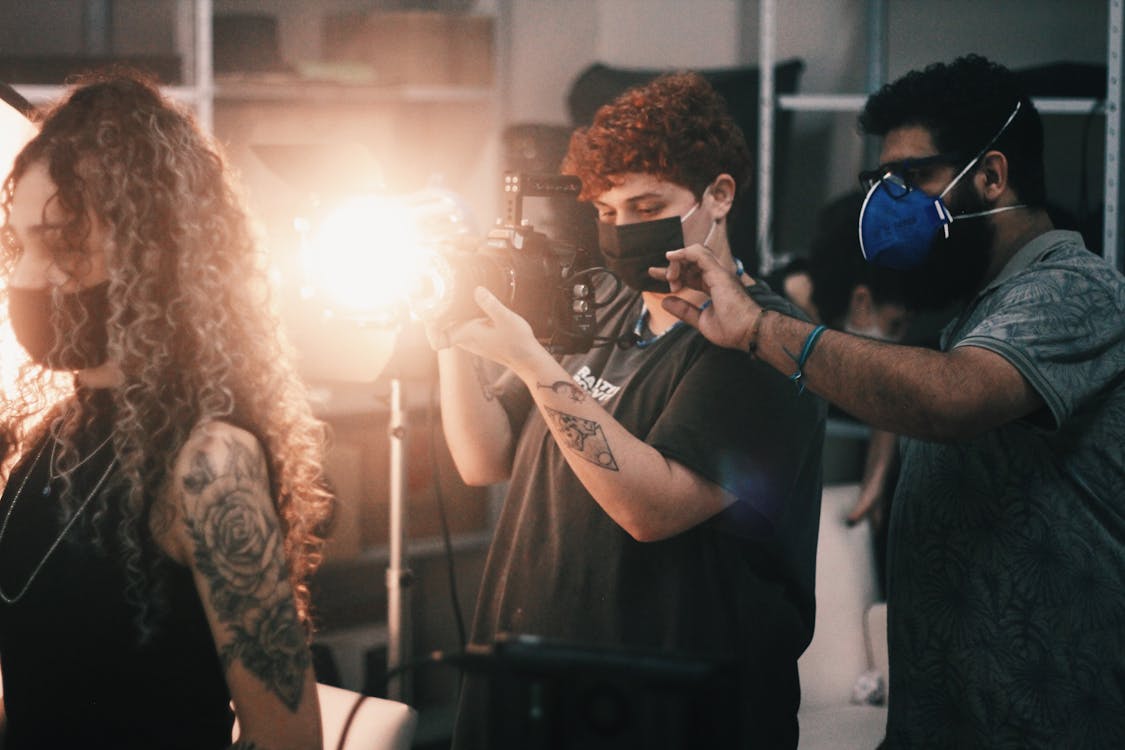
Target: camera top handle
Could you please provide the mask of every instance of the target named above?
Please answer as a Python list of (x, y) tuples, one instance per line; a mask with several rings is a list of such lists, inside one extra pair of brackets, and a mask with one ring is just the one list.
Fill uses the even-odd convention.
[(519, 227), (523, 219), (523, 197), (577, 196), (581, 190), (581, 181), (576, 176), (544, 174), (505, 172), (503, 182), (503, 214), (501, 218), (503, 225), (510, 227)]

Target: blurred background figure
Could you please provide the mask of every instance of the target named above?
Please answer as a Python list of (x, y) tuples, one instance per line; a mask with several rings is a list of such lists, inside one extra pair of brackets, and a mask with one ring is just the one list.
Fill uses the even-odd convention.
[[(843, 331), (885, 341), (902, 342), (908, 334), (925, 339), (924, 335), (913, 329), (914, 313), (906, 298), (900, 272), (867, 263), (862, 253), (856, 228), (865, 194), (857, 190), (837, 196), (820, 209), (807, 257), (793, 258), (766, 279), (767, 283), (805, 311), (812, 321)], [(866, 445), (858, 501), (845, 520), (853, 525), (870, 518), (875, 535), (877, 564), (881, 580), (884, 568), (886, 519), (893, 494), (897, 465), (897, 439), (894, 433), (872, 428)], [(836, 418), (855, 419), (831, 405), (828, 413)]]

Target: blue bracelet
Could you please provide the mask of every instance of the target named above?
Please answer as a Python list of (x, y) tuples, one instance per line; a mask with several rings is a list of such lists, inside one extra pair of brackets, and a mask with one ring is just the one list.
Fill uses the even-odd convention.
[(823, 332), (828, 329), (826, 325), (818, 325), (809, 335), (806, 340), (800, 356), (794, 359), (797, 365), (796, 370), (789, 378), (797, 387), (799, 395), (804, 393), (805, 387), (803, 381), (803, 369), (809, 358), (817, 341)]

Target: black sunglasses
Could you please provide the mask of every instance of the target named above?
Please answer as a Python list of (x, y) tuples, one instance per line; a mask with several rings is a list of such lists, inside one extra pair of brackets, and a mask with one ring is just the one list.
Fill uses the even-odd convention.
[(860, 186), (867, 192), (878, 183), (887, 181), (888, 187), (897, 192), (905, 192), (916, 187), (926, 169), (941, 165), (958, 165), (962, 159), (958, 154), (935, 154), (935, 155), (913, 159), (908, 159), (886, 163), (873, 170), (861, 171), (858, 176)]

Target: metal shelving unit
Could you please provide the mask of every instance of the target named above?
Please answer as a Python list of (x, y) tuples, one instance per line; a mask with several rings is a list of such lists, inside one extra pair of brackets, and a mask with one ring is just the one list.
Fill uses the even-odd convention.
[[(763, 272), (771, 271), (774, 261), (771, 231), (774, 201), (769, 186), (773, 184), (773, 123), (776, 110), (815, 112), (859, 112), (868, 97), (864, 94), (801, 94), (777, 96), (774, 91), (773, 72), (776, 59), (774, 44), (776, 33), (777, 0), (760, 0), (758, 24), (761, 80), (759, 107), (758, 180), (758, 219), (757, 236)], [(1123, 0), (1108, 0), (1109, 22), (1107, 32), (1107, 99), (1063, 98), (1035, 98), (1034, 102), (1041, 113), (1056, 114), (1079, 114), (1104, 113), (1106, 118), (1103, 249), (1105, 257), (1118, 268), (1123, 268), (1125, 252), (1122, 248), (1125, 226), (1120, 205), (1122, 181), (1125, 177), (1121, 157), (1123, 144), (1121, 115), (1123, 66), (1122, 50)], [(868, 91), (876, 91), (885, 81), (885, 50), (886, 0), (868, 0), (866, 14), (868, 49), (872, 51), (867, 67), (866, 82)]]
[[(215, 89), (212, 64), (212, 0), (177, 0), (177, 39), (187, 60), (185, 67), (191, 84), (164, 87), (167, 94), (177, 100), (193, 106), (200, 123), (210, 131), (213, 123), (213, 104)], [(109, 14), (106, 0), (86, 0), (87, 5), (85, 37), (88, 41), (106, 37)], [(8, 82), (32, 104), (45, 104), (60, 96), (65, 89), (57, 85), (22, 84), (18, 82)], [(191, 28), (190, 34), (184, 33), (182, 27)]]

